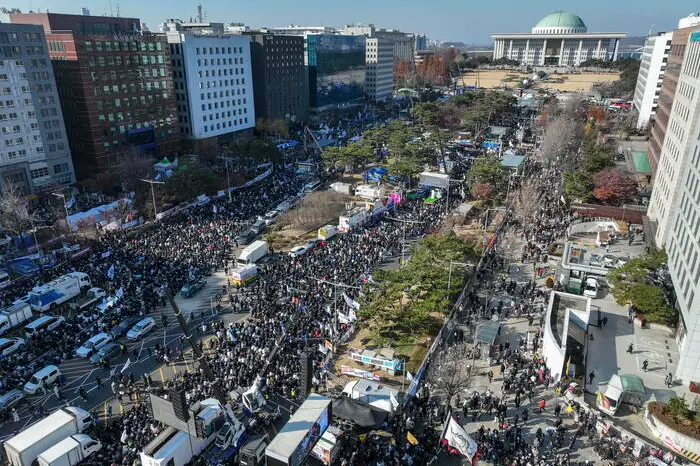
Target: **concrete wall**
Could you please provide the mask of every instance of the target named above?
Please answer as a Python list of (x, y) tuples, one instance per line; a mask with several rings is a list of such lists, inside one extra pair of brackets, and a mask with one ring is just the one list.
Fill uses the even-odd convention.
[(657, 418), (647, 409), (645, 415), (645, 420), (648, 426), (655, 435), (667, 446), (676, 452), (685, 456), (691, 456), (700, 454), (700, 440), (697, 440), (675, 431), (663, 423)]

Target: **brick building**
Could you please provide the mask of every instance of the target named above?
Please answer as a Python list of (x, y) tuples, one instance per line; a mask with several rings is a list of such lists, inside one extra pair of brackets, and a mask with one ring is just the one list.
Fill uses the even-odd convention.
[(25, 23), (41, 25), (45, 31), (54, 70), (71, 149), (78, 179), (84, 179), (100, 172), (120, 170), (133, 161), (133, 157), (149, 160), (178, 153), (180, 146), (170, 52), (166, 37), (140, 31), (140, 20), (133, 18), (124, 18), (35, 13), (9, 15), (12, 23)]

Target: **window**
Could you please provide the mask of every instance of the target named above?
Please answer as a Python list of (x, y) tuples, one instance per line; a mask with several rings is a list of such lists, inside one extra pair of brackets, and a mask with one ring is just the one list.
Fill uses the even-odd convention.
[(48, 168), (49, 167), (41, 167), (43, 168), (33, 169), (35, 170), (30, 170), (30, 175), (32, 179), (34, 179), (49, 175)]

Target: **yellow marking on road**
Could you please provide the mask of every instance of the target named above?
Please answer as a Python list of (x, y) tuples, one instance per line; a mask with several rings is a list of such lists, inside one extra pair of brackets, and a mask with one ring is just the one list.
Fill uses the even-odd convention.
[(104, 417), (107, 418), (107, 412), (108, 408), (107, 405), (108, 407), (107, 401), (105, 401), (104, 404)]
[(158, 367), (160, 368), (158, 370), (161, 378), (161, 382), (163, 383), (165, 382), (165, 378), (163, 372), (162, 367)]

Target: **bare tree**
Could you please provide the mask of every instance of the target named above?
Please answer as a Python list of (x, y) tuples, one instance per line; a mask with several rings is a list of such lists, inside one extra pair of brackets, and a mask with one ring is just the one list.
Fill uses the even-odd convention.
[(520, 252), (521, 252), (517, 246), (514, 232), (510, 229), (502, 236), (501, 236), (496, 244), (496, 250), (498, 254), (503, 260), (504, 268), (506, 272), (510, 272), (510, 264), (517, 261), (520, 257)]
[(16, 184), (12, 182), (5, 181), (4, 188), (0, 197), (0, 229), (13, 234), (17, 235), (33, 228), (37, 221), (37, 216), (35, 212), (31, 212), (28, 208), (28, 201), (25, 199), (23, 190)]
[(515, 218), (522, 224), (534, 220), (539, 210), (541, 203), (542, 193), (538, 184), (535, 180), (530, 179), (525, 181), (516, 192), (514, 197), (513, 210)]
[(472, 381), (472, 370), (471, 366), (472, 362), (470, 358), (472, 347), (467, 343), (461, 343), (451, 346), (434, 356), (430, 363), (428, 374), (428, 379), (438, 393), (445, 395), (450, 404), (453, 398), (458, 394), (469, 387)]
[(571, 117), (565, 114), (556, 117), (548, 124), (540, 149), (543, 157), (546, 161), (560, 165), (565, 165), (562, 168), (572, 167), (576, 159), (576, 154), (583, 138), (583, 123), (577, 119)]

